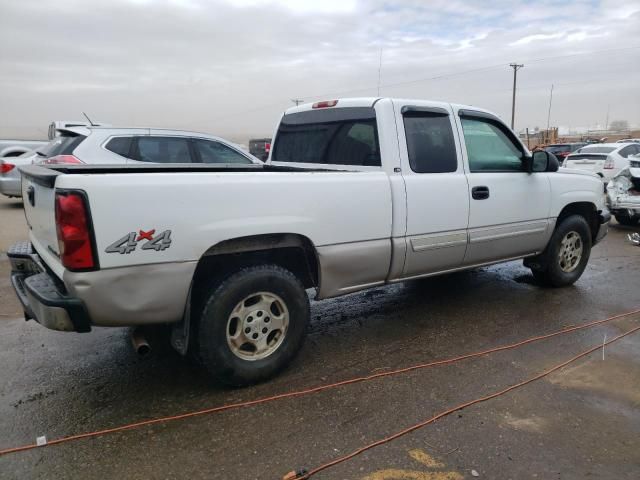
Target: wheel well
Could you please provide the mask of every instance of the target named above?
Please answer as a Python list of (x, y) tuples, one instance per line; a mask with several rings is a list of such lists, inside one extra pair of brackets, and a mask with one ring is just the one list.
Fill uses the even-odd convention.
[(556, 224), (558, 224), (565, 218), (572, 215), (580, 215), (586, 220), (590, 228), (592, 240), (596, 237), (599, 227), (598, 212), (595, 205), (589, 202), (575, 202), (577, 203), (572, 203), (564, 207), (558, 216)]
[(239, 238), (223, 241), (208, 249), (199, 261), (193, 277), (191, 291), (191, 304), (194, 312), (199, 308), (211, 285), (221, 280), (233, 272), (247, 266), (261, 264), (273, 264), (278, 265), (292, 272), (301, 281), (305, 288), (312, 288), (318, 286), (318, 261), (315, 248), (310, 240), (302, 235), (292, 234), (266, 234)]

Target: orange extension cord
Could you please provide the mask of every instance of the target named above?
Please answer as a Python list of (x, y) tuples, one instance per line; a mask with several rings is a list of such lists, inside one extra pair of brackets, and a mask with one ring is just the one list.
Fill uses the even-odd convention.
[(478, 403), (484, 402), (505, 394), (516, 389), (538, 380), (564, 367), (573, 362), (594, 352), (622, 338), (640, 330), (640, 325), (601, 344), (595, 346), (577, 355), (566, 361), (540, 373), (540, 374), (491, 394), (486, 396), (475, 399), (446, 410), (428, 419), (404, 429), (394, 434), (357, 449), (351, 453), (333, 460), (314, 468), (306, 473), (298, 474), (291, 472), (283, 477), (283, 480), (306, 480), (318, 473), (333, 466), (351, 459), (364, 452), (373, 448), (387, 443), (416, 430), (421, 428), (455, 412)]
[[(73, 441), (88, 438), (96, 437), (111, 433), (119, 432), (145, 426), (204, 415), (214, 413), (266, 403), (282, 399), (296, 397), (311, 394), (338, 387), (371, 380), (383, 377), (396, 375), (419, 369), (448, 364), (505, 350), (516, 348), (523, 345), (595, 326), (634, 314), (640, 313), (640, 309), (616, 315), (605, 319), (571, 327), (548, 334), (529, 338), (515, 343), (478, 352), (390, 371), (345, 380), (329, 384), (322, 385), (303, 390), (290, 392), (243, 402), (234, 403), (192, 412), (142, 421), (111, 428), (68, 436), (50, 440), (45, 444), (40, 446), (35, 443), (0, 450), (0, 456)], [(308, 472), (306, 478), (320, 470)], [(323, 466), (321, 469), (327, 468), (332, 465)], [(365, 448), (373, 448), (374, 444)], [(451, 411), (465, 407), (461, 406)], [(478, 401), (483, 401), (491, 397)], [(418, 428), (422, 425), (411, 429)]]

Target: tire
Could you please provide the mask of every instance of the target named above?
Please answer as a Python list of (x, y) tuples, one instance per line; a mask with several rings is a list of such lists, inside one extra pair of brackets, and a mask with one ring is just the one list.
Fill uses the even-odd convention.
[[(584, 271), (589, 259), (592, 243), (591, 232), (589, 226), (584, 217), (577, 215), (572, 215), (563, 219), (556, 228), (543, 254), (542, 255), (544, 268), (532, 269), (533, 276), (540, 284), (555, 287), (562, 287), (571, 285), (577, 281)], [(567, 246), (563, 248), (563, 241)]]
[(633, 226), (637, 225), (639, 220), (640, 220), (640, 216), (634, 215), (633, 216), (615, 215), (615, 218), (618, 223), (622, 225), (629, 226)]
[(207, 369), (217, 380), (232, 386), (246, 386), (264, 381), (272, 377), (289, 364), (303, 344), (310, 318), (309, 299), (302, 284), (293, 273), (275, 265), (258, 265), (241, 269), (216, 285), (208, 296), (198, 322), (197, 337), (198, 358)]

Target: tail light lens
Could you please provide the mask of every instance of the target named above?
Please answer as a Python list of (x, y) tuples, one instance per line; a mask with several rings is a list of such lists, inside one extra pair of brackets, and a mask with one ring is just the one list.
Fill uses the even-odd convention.
[(85, 163), (73, 155), (56, 155), (58, 156), (51, 157), (47, 159), (42, 162), (44, 164), (81, 164)]
[(15, 165), (10, 163), (0, 161), (0, 174), (5, 174), (15, 168)]
[(271, 143), (267, 143), (269, 142), (265, 143), (265, 153), (269, 153), (271, 148)]
[(87, 206), (84, 195), (76, 192), (57, 192), (55, 198), (55, 214), (58, 243), (61, 261), (64, 266), (71, 270), (82, 270), (96, 267), (95, 257), (91, 239), (90, 222)]
[(603, 168), (606, 169), (614, 169), (615, 164), (614, 159), (610, 156), (608, 156), (606, 160)]

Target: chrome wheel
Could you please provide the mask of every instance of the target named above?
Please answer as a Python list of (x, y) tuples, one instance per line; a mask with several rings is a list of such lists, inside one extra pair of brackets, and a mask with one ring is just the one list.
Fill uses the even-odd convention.
[(263, 359), (274, 353), (281, 345), (286, 335), (289, 324), (289, 314), (286, 304), (279, 296), (269, 292), (258, 292), (248, 296), (237, 304), (228, 318), (226, 331), (227, 343), (232, 352), (239, 358), (251, 361)]
[(566, 273), (570, 273), (578, 267), (583, 253), (583, 243), (579, 234), (574, 231), (569, 231), (564, 237), (561, 242), (558, 257), (559, 265), (562, 271)]

